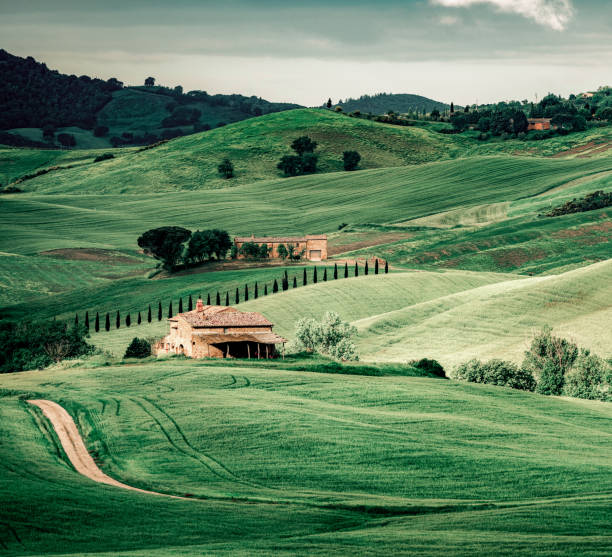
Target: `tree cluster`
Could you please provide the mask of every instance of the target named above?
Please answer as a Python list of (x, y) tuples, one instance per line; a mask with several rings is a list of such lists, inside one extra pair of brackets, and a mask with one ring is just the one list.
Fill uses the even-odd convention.
[(355, 344), (352, 340), (357, 331), (355, 327), (343, 321), (337, 313), (327, 311), (320, 322), (312, 318), (302, 318), (295, 325), (295, 342), (297, 350), (305, 350), (309, 352), (318, 352), (342, 361), (355, 360), (359, 359)]
[(283, 156), (277, 165), (277, 168), (282, 171), (287, 176), (293, 176), (316, 173), (317, 167), (318, 157), (314, 152), (317, 146), (317, 142), (313, 141), (307, 136), (301, 136), (292, 142), (291, 147), (297, 155), (287, 155)]
[(603, 190), (599, 190), (578, 199), (576, 198), (552, 209), (543, 215), (550, 217), (554, 217), (567, 214), (590, 211), (604, 208), (612, 206), (612, 192), (604, 192)]

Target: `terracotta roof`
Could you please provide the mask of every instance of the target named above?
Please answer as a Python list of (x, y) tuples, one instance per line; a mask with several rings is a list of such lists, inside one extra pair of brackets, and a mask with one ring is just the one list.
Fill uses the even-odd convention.
[(199, 332), (195, 332), (194, 335), (204, 339), (209, 344), (232, 342), (243, 342), (247, 341), (254, 342), (258, 342), (264, 344), (277, 344), (287, 342), (286, 339), (272, 332), (256, 332), (248, 333), (244, 332), (232, 333), (221, 333)]
[(169, 321), (176, 321), (180, 318), (185, 319), (188, 323), (194, 327), (210, 327), (253, 326), (272, 326), (273, 324), (261, 314), (256, 312), (242, 312), (230, 306), (205, 306), (202, 312), (195, 310), (188, 312), (181, 313), (169, 319)]
[(249, 237), (235, 237), (234, 240), (236, 242), (243, 243), (247, 242), (262, 243), (273, 243), (290, 242), (294, 243), (299, 242), (305, 242), (309, 239), (327, 239), (327, 235), (324, 234), (320, 235), (310, 235), (299, 237), (257, 237), (253, 236)]
[(551, 118), (529, 118), (527, 119), (529, 123), (537, 123), (541, 122), (543, 123), (550, 122), (551, 120)]

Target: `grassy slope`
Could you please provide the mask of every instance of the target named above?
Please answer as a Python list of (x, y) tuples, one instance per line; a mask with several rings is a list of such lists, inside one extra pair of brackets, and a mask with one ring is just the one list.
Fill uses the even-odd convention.
[[(612, 416), (610, 404), (542, 397), (507, 389), (429, 379), (359, 377), (223, 366), (173, 360), (145, 365), (29, 372), (1, 377), (4, 397), (0, 410), (1, 463), (4, 480), (0, 485), (3, 553), (121, 554), (132, 555), (251, 554), (374, 554), (514, 554), (539, 555), (604, 554), (612, 549), (609, 533), (612, 448), (607, 422)], [(175, 494), (191, 493), (202, 501), (176, 501), (96, 485), (73, 472), (62, 460), (37, 413), (16, 398), (25, 391), (63, 403), (74, 416), (104, 471), (130, 484)]]

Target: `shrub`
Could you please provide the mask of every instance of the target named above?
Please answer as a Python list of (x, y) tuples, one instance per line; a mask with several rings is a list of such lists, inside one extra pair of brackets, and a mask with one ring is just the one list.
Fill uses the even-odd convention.
[(563, 394), (569, 396), (593, 400), (612, 400), (612, 393), (611, 389), (612, 377), (612, 367), (602, 359), (595, 355), (583, 350), (576, 360), (574, 365), (565, 378), (563, 390)]
[(100, 162), (114, 158), (114, 155), (111, 153), (105, 153), (103, 154), (98, 156), (94, 158), (94, 163)]
[(344, 170), (348, 171), (352, 171), (356, 169), (361, 159), (360, 154), (356, 151), (344, 151), (343, 156), (343, 160)]
[(411, 366), (420, 370), (425, 371), (436, 376), (446, 378), (446, 375), (444, 369), (440, 363), (433, 359), (421, 358), (423, 359), (410, 361), (409, 363)]
[(141, 339), (134, 337), (127, 349), (125, 353), (124, 358), (145, 358), (151, 356), (151, 346), (149, 342), (145, 339)]
[(516, 366), (514, 363), (497, 359), (493, 359), (486, 362), (482, 362), (476, 359), (472, 359), (456, 368), (451, 377), (470, 382), (487, 384), (510, 387), (516, 389), (529, 391), (533, 391), (536, 385), (532, 374), (528, 371)]
[(356, 332), (356, 328), (347, 322), (342, 321), (339, 315), (334, 312), (326, 312), (320, 323), (312, 318), (303, 318), (296, 323), (295, 334), (295, 342), (297, 346), (310, 352), (316, 351), (320, 353), (343, 361), (350, 360), (358, 360), (358, 354), (352, 338)]
[(225, 179), (229, 179), (234, 177), (234, 167), (232, 162), (226, 157), (218, 166), (218, 171)]

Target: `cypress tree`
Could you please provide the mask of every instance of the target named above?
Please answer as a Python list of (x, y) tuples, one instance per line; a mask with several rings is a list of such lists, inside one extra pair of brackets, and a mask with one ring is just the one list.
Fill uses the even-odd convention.
[(173, 306), (172, 301), (170, 301), (168, 309), (168, 318), (172, 318), (173, 316)]
[[(219, 306), (221, 305), (221, 300), (219, 291), (217, 291), (216, 296), (216, 305)], [(227, 305), (229, 305), (228, 303)]]
[(355, 263), (354, 276), (357, 277), (359, 276), (359, 270), (357, 260)]
[(297, 276), (294, 276), (293, 279), (293, 288), (297, 288), (298, 284), (297, 286)]
[(288, 290), (289, 286), (288, 277), (285, 275), (282, 280), (282, 290), (284, 291)]
[(229, 302), (229, 292), (226, 292), (225, 305), (225, 306), (229, 306), (230, 305)]
[(279, 289), (277, 280), (275, 278), (273, 284), (273, 290), (272, 288), (273, 293), (277, 293)]
[(349, 274), (348, 268), (348, 264), (349, 263), (345, 262), (344, 277), (344, 278), (348, 278)]
[(178, 313), (183, 313), (183, 301), (181, 296), (179, 299), (179, 304)]
[[(207, 296), (207, 305), (210, 306), (211, 304), (211, 300), (210, 293), (208, 293)], [(219, 305), (218, 303), (217, 305)]]
[(158, 308), (158, 321), (161, 321), (162, 319), (162, 305), (160, 300)]
[(306, 268), (304, 268), (303, 273), (303, 286), (306, 286), (308, 284), (307, 277), (307, 273)]
[(257, 299), (258, 297), (258, 285), (256, 281), (254, 289), (254, 298)]
[(94, 324), (95, 332), (99, 332), (100, 328), (99, 314), (100, 313), (96, 312), (95, 325)]
[(264, 296), (267, 296), (268, 294), (267, 284), (264, 284)]
[(287, 281), (288, 283), (288, 273), (286, 269), (284, 272), (284, 277)]
[(142, 321), (141, 313), (142, 312), (138, 311), (138, 315), (137, 322), (138, 325), (141, 325)]
[(365, 271), (364, 269), (365, 275), (367, 275), (369, 274), (369, 269), (368, 262), (366, 259), (365, 267)]
[(192, 296), (190, 293), (188, 301), (188, 311), (192, 311), (193, 309), (193, 305)]
[(377, 257), (375, 260), (375, 275), (378, 275), (379, 273), (379, 261)]
[(118, 309), (116, 316), (116, 329), (119, 329), (120, 327), (121, 322), (120, 319), (120, 313)]
[(338, 278), (338, 270), (337, 263), (335, 263), (334, 266), (334, 271), (333, 276), (334, 280), (337, 280)]
[(127, 327), (130, 327), (131, 323), (131, 317), (130, 313), (128, 313), (125, 319), (125, 323)]
[(235, 295), (235, 304), (239, 304), (240, 302), (239, 294), (239, 290), (240, 289), (236, 288)]
[(85, 316), (85, 326), (87, 331), (89, 332), (90, 328), (90, 325), (88, 311), (86, 311)]
[(105, 326), (105, 330), (107, 331), (110, 331), (110, 317), (108, 311), (106, 314)]
[(75, 316), (74, 326), (77, 327), (78, 327), (79, 323), (78, 313), (76, 313)]
[(327, 281), (327, 269), (325, 266), (324, 270), (323, 281)]
[(248, 284), (245, 284), (244, 299), (244, 300), (246, 303), (249, 299), (249, 295)]
[(152, 321), (152, 314), (151, 305), (148, 306), (148, 310), (147, 319), (148, 323), (151, 323)]
[(317, 268), (315, 265), (313, 273), (313, 282), (315, 285), (318, 281), (317, 276)]
[(388, 261), (385, 260), (385, 274), (389, 273), (388, 272)]

